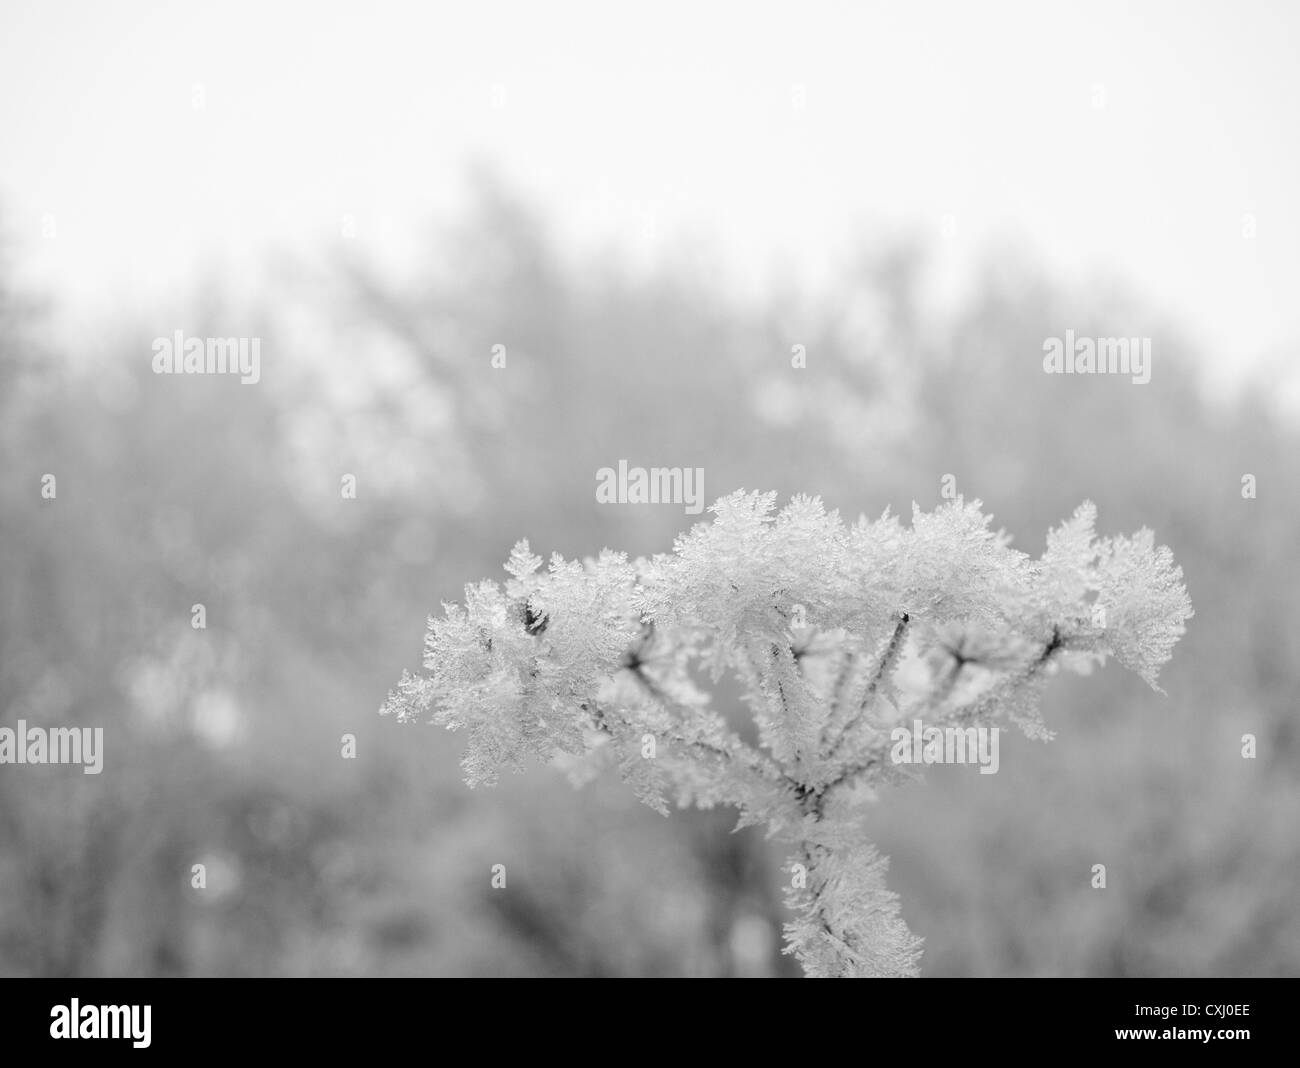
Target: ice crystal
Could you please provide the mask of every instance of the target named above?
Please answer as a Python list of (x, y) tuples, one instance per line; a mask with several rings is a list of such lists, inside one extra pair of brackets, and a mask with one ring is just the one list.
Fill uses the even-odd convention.
[[(797, 497), (777, 513), (774, 494), (737, 492), (716, 502), (712, 517), (676, 539), (673, 552), (635, 561), (608, 550), (581, 563), (554, 557), (548, 567), (520, 541), (506, 564), (509, 580), (467, 586), (464, 602), (429, 620), (423, 675), (405, 674), (382, 710), (406, 721), (425, 718), (468, 735), (463, 767), (470, 785), (492, 784), (502, 769), (519, 770), (527, 757), (559, 765), (577, 782), (614, 766), (642, 800), (663, 813), (669, 805), (735, 805), (743, 825), (758, 824), (795, 845), (787, 942), (810, 976), (912, 975), (919, 969), (920, 941), (908, 931), (885, 880), (886, 862), (867, 841), (864, 829), (875, 788), (910, 777), (890, 760), (890, 725), (917, 717), (936, 727), (1014, 722), (1032, 736), (1049, 736), (1037, 709), (1045, 676), (1061, 668), (1085, 673), (1110, 655), (1153, 685), (1192, 612), (1180, 570), (1147, 529), (1130, 538), (1097, 539), (1095, 508), (1087, 502), (1048, 537), (1046, 552), (1036, 561), (1014, 549), (976, 502), (952, 501), (927, 514), (914, 505), (910, 527), (889, 514), (848, 525), (815, 498)], [(759, 742), (749, 745), (711, 705), (706, 684), (731, 674), (741, 682)]]

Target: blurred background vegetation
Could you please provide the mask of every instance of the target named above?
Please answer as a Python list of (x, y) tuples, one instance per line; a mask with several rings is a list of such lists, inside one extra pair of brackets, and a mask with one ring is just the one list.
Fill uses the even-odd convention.
[[(816, 493), (847, 514), (936, 505), (945, 473), (1037, 555), (1048, 527), (1093, 498), (1104, 534), (1150, 525), (1181, 562), (1197, 613), (1156, 694), (1126, 671), (1053, 681), (1044, 714), (1059, 736), (1050, 746), (1009, 738), (997, 777), (936, 767), (923, 784), (881, 796), (870, 835), (888, 853), (907, 922), (926, 939), (925, 975), (1273, 975), (1300, 972), (1299, 679), (1297, 436), (1261, 380), (1233, 399), (1206, 397), (1198, 370), (1213, 357), (1118, 285), (1057, 286), (1022, 252), (993, 252), (970, 299), (938, 316), (928, 310), (925, 245), (871, 241), (826, 293), (778, 287), (758, 307), (725, 298), (692, 252), (648, 274), (625, 271), (615, 255), (566, 260), (527, 202), (480, 173), (475, 212), (430, 234), (425, 267), (393, 279), (352, 246), (310, 261), (285, 257), (261, 301), (235, 304), (212, 286), (195, 315), (129, 310), (73, 353), (49, 341), (52, 309), (19, 288), (12, 247), (0, 293), (0, 721), (105, 727), (106, 767), (99, 777), (71, 768), (0, 768), (0, 973), (27, 975), (791, 975), (797, 970), (780, 952), (782, 857), (753, 829), (733, 834), (730, 812), (653, 814), (610, 780), (577, 791), (544, 767), (480, 792), (460, 783), (458, 737), (379, 719), (376, 710), (404, 667), (418, 667), (426, 616), (470, 581), (497, 576), (513, 541), (526, 535), (537, 552), (662, 551), (691, 520), (676, 506), (597, 506), (595, 470), (615, 464), (704, 467), (707, 500), (739, 487)], [(1155, 337), (1152, 382), (1043, 375), (1042, 341), (1070, 327), (1079, 335)], [(151, 340), (179, 328), (193, 336), (261, 336), (262, 383), (151, 374)], [(507, 864), (508, 891), (490, 889), (494, 863)], [(208, 889), (190, 889), (192, 864), (207, 865)], [(45, 472), (58, 476), (57, 501), (38, 494)], [(1090, 889), (1094, 863), (1107, 865), (1108, 889)], [(207, 606), (207, 630), (190, 628), (193, 603)], [(1258, 760), (1240, 756), (1245, 732), (1258, 736)], [(357, 760), (341, 759), (342, 734), (357, 736)], [(1257, 476), (1258, 500), (1242, 499), (1242, 474)], [(357, 500), (340, 498), (343, 474), (357, 476)], [(794, 344), (806, 346), (807, 369), (791, 369)], [(507, 346), (507, 368), (490, 366), (496, 344)]]

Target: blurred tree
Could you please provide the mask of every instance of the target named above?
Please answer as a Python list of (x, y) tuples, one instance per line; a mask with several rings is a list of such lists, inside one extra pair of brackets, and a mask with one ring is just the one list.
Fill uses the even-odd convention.
[[(577, 796), (537, 775), (492, 795), (463, 796), (452, 740), (382, 730), (371, 709), (401, 667), (419, 656), (418, 631), (430, 605), (459, 596), (464, 576), (492, 573), (519, 532), (572, 557), (617, 544), (636, 554), (660, 549), (690, 521), (675, 509), (595, 505), (595, 471), (616, 462), (705, 468), (709, 497), (739, 485), (819, 493), (851, 512), (936, 503), (944, 473), (968, 496), (997, 501), (1008, 528), (1041, 529), (1084, 497), (1094, 498), (1110, 531), (1150, 523), (1182, 563), (1198, 613), (1157, 702), (1115, 673), (1048, 690), (1047, 717), (1069, 744), (1007, 753), (996, 777), (943, 776), (881, 800), (871, 818), (910, 926), (927, 932), (927, 973), (1282, 974), (1300, 969), (1300, 923), (1289, 903), (1300, 849), (1284, 822), (1297, 799), (1297, 604), (1286, 582), (1297, 542), (1296, 429), (1273, 414), (1274, 380), (1234, 400), (1202, 397), (1194, 345), (1111, 285), (1063, 289), (1021, 258), (1001, 252), (954, 313), (932, 314), (926, 262), (917, 245), (873, 246), (825, 293), (777, 289), (758, 308), (722, 297), (714, 279), (684, 255), (650, 278), (634, 278), (612, 257), (564, 256), (535, 213), (485, 178), (480, 203), (458, 226), (431, 232), (429, 266), (394, 279), (366, 261), (363, 241), (311, 271), (291, 267), (259, 307), (230, 307), (215, 286), (196, 312), (166, 306), (125, 311), (77, 352), (51, 343), (51, 310), (18, 291), (19, 269), (0, 270), (0, 705), (4, 718), (105, 726), (107, 770), (97, 778), (66, 769), (0, 768), (0, 971), (18, 973), (410, 974), (777, 970), (782, 906), (735, 892), (736, 868), (780, 863), (756, 831), (728, 836), (715, 816), (688, 814), (690, 833), (612, 799), (601, 782)], [(570, 827), (585, 827), (604, 816), (613, 872), (588, 889), (584, 910), (622, 916), (576, 957), (530, 947), (491, 897), (483, 865), (532, 847), (536, 863), (602, 874)], [(263, 337), (264, 375), (258, 387), (150, 375), (150, 340), (175, 329)], [(1042, 340), (1066, 329), (1156, 337), (1152, 383), (1042, 375)], [(537, 874), (538, 910), (585, 924), (554, 881)], [(190, 889), (190, 865), (214, 856), (226, 890), (200, 898)], [(294, 813), (291, 835), (260, 839), (267, 797)], [(1078, 887), (1097, 858), (1120, 874), (1103, 895)], [(44, 472), (59, 474), (57, 503), (38, 496)], [(208, 630), (190, 630), (189, 607), (207, 604)], [(358, 737), (357, 760), (339, 758), (344, 731)], [(356, 474), (359, 498), (343, 502), (339, 479)], [(1239, 756), (1245, 732), (1259, 737), (1257, 760)], [(1243, 473), (1257, 475), (1258, 499), (1240, 497)]]

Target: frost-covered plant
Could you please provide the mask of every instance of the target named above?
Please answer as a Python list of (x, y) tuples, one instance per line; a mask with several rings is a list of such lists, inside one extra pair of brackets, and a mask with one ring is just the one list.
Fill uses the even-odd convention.
[[(952, 501), (927, 514), (914, 505), (910, 529), (889, 514), (847, 525), (815, 499), (800, 496), (774, 515), (775, 495), (739, 492), (722, 498), (710, 509), (716, 516), (677, 538), (673, 552), (635, 561), (609, 549), (581, 563), (554, 556), (548, 568), (520, 541), (506, 565), (510, 580), (467, 586), (464, 605), (445, 605), (445, 618), (429, 620), (424, 675), (405, 674), (382, 710), (408, 722), (431, 713), (433, 722), (469, 733), (463, 766), (469, 785), (492, 784), (502, 768), (521, 770), (526, 755), (563, 765), (578, 783), (612, 764), (647, 804), (666, 814), (667, 804), (738, 807), (741, 826), (759, 824), (794, 847), (786, 942), (811, 976), (890, 976), (917, 974), (922, 942), (909, 931), (885, 882), (887, 861), (864, 838), (867, 809), (876, 787), (902, 780), (908, 772), (890, 760), (892, 724), (921, 717), (927, 725), (970, 727), (1009, 719), (1033, 737), (1050, 738), (1037, 712), (1043, 678), (1062, 667), (1084, 673), (1111, 654), (1153, 686), (1192, 612), (1180, 570), (1147, 529), (1130, 538), (1097, 539), (1094, 506), (1087, 502), (1050, 535), (1038, 560), (1012, 549), (975, 502)], [(711, 706), (704, 684), (730, 673), (740, 679), (755, 723), (746, 740)]]

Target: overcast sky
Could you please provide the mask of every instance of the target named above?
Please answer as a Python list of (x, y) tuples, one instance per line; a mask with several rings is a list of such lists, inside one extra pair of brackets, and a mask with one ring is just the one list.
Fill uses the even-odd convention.
[(715, 242), (730, 284), (752, 293), (783, 272), (818, 280), (836, 271), (852, 237), (872, 228), (933, 234), (937, 255), (958, 277), (993, 237), (1020, 239), (1067, 276), (1120, 275), (1202, 340), (1219, 374), (1294, 350), (1300, 327), (1300, 3), (864, 3), (442, 4), (5, 2), (0, 17), (0, 208), (26, 272), (82, 312), (145, 305), (191, 282), (207, 256), (246, 281), (256, 252), (274, 244), (306, 253), (337, 243), (344, 215), (374, 254), (401, 264), (429, 219), (455, 212), (470, 157), (493, 161), (540, 205), (566, 241), (619, 244), (643, 260), (687, 238)]

